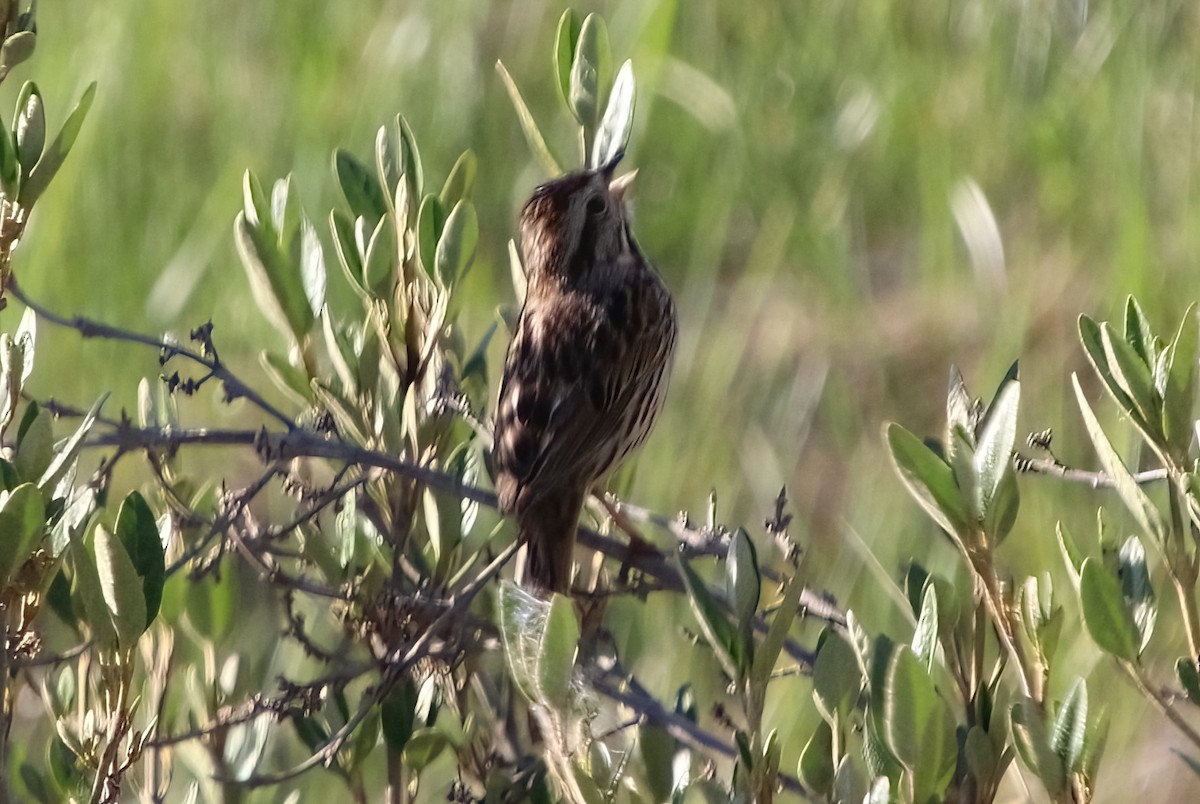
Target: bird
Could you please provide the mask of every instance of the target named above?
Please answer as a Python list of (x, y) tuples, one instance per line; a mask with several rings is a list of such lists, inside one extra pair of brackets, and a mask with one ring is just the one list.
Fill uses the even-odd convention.
[(614, 471), (648, 436), (664, 403), (677, 336), (677, 313), (668, 290), (633, 238), (625, 196), (632, 173), (613, 178), (623, 150), (598, 167), (568, 173), (537, 186), (519, 216), (523, 263), (527, 284), (525, 299), (508, 348), (496, 410), (493, 455), (498, 503), (502, 512), (514, 516), (526, 553), (516, 573), (518, 584), (539, 594), (569, 593), (578, 520), (585, 498), (599, 481)]

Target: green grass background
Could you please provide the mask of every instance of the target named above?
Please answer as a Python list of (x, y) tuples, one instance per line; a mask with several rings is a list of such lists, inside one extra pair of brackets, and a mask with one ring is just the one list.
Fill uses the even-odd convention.
[[(882, 449), (881, 424), (896, 419), (917, 433), (941, 433), (947, 369), (957, 363), (976, 393), (988, 395), (1013, 359), (1022, 361), (1022, 429), (1055, 428), (1060, 457), (1085, 469), (1094, 465), (1068, 388), (1074, 370), (1095, 390), (1075, 334), (1077, 314), (1118, 318), (1125, 293), (1135, 293), (1161, 330), (1170, 332), (1200, 290), (1197, 167), (1200, 7), (1183, 0), (1030, 0), (651, 2), (576, 5), (607, 17), (617, 62), (631, 57), (638, 79), (637, 123), (628, 162), (637, 168), (637, 233), (678, 300), (683, 335), (667, 408), (638, 465), (629, 497), (658, 510), (702, 513), (714, 488), (721, 521), (758, 528), (781, 484), (789, 489), (812, 580), (858, 611), (869, 630), (910, 637), (900, 607), (878, 590), (913, 558), (951, 573), (954, 554), (901, 491)], [(337, 197), (329, 166), (335, 146), (369, 156), (376, 128), (401, 111), (416, 132), (429, 182), (437, 187), (461, 150), (471, 147), (481, 160), (475, 193), (482, 235), (460, 321), (469, 340), (480, 336), (512, 297), (505, 250), (521, 200), (544, 176), (529, 153), (493, 64), (503, 59), (560, 155), (573, 153), (570, 130), (553, 82), (550, 56), (559, 2), (384, 2), (111, 0), (103, 3), (40, 2), (38, 51), (0, 89), (0, 109), (10, 109), (23, 79), (38, 80), (54, 128), (89, 81), (99, 81), (97, 99), (73, 154), (37, 209), (14, 263), (25, 289), (63, 313), (88, 315), (143, 331), (185, 331), (211, 318), (223, 357), (254, 377), (259, 350), (284, 345), (255, 308), (230, 237), (245, 168), (270, 181), (289, 172), (326, 245), (333, 304), (353, 305), (335, 262), (325, 220)], [(1200, 789), (1169, 747), (1178, 743), (1166, 724), (1124, 687), (1077, 626), (1051, 690), (1063, 692), (1073, 673), (1091, 674), (1094, 698), (1112, 700), (1114, 722), (1099, 800), (1172, 800)], [(82, 406), (111, 389), (110, 411), (134, 406), (137, 379), (158, 373), (156, 354), (42, 328), (32, 391)], [(1086, 536), (1104, 495), (1026, 477), (1021, 519), (1001, 553), (1014, 576), (1058, 564), (1052, 529), (1060, 517)], [(786, 735), (785, 767), (794, 762), (813, 714), (804, 680), (784, 683), (773, 716)], [(638, 669), (667, 696), (696, 656), (680, 641), (677, 665), (641, 658)], [(191, 424), (241, 422), (249, 411), (221, 405), (212, 393), (184, 406)], [(1182, 642), (1166, 635), (1152, 646), (1164, 684)], [(1004, 256), (963, 234), (987, 228), (990, 211)], [(1164, 580), (1159, 631), (1177, 634)], [(222, 463), (235, 483), (255, 465), (249, 456)], [(653, 639), (634, 625), (626, 637), (631, 654)], [(15, 328), (19, 308), (0, 313), (0, 327)], [(650, 606), (673, 607), (689, 622), (681, 602), (651, 599)]]

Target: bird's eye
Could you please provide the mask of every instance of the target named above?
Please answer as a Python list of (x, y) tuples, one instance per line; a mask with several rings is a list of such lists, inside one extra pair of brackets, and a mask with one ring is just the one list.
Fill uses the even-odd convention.
[(586, 210), (589, 215), (597, 216), (603, 213), (607, 208), (607, 200), (600, 195), (594, 195), (588, 199), (586, 206)]

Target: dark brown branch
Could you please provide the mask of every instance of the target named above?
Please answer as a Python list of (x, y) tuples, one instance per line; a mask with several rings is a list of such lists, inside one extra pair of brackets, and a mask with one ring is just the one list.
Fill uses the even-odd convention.
[(160, 352), (162, 362), (171, 357), (180, 356), (205, 368), (213, 378), (218, 379), (224, 386), (228, 402), (243, 397), (268, 415), (290, 430), (296, 426), (292, 418), (283, 413), (235, 375), (216, 356), (208, 357), (178, 344), (156, 337), (144, 335), (80, 316), (66, 317), (57, 314), (27, 296), (14, 277), (10, 279), (8, 289), (14, 297), (36, 313), (39, 318), (59, 326), (75, 330), (84, 339), (98, 338), (138, 344), (154, 348)]

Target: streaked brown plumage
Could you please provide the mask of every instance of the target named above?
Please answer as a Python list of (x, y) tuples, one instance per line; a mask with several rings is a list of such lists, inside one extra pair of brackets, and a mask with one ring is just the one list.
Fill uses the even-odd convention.
[(624, 203), (624, 181), (611, 179), (618, 157), (602, 168), (568, 174), (538, 187), (524, 207), (520, 223), (527, 288), (525, 301), (507, 355), (496, 415), (494, 459), (500, 507), (515, 516), (528, 553), (518, 576), (523, 584), (541, 591), (566, 592), (569, 587), (577, 521), (583, 501), (595, 482), (615, 469), (647, 436), (663, 403), (676, 337), (676, 314), (668, 292), (632, 239)]

